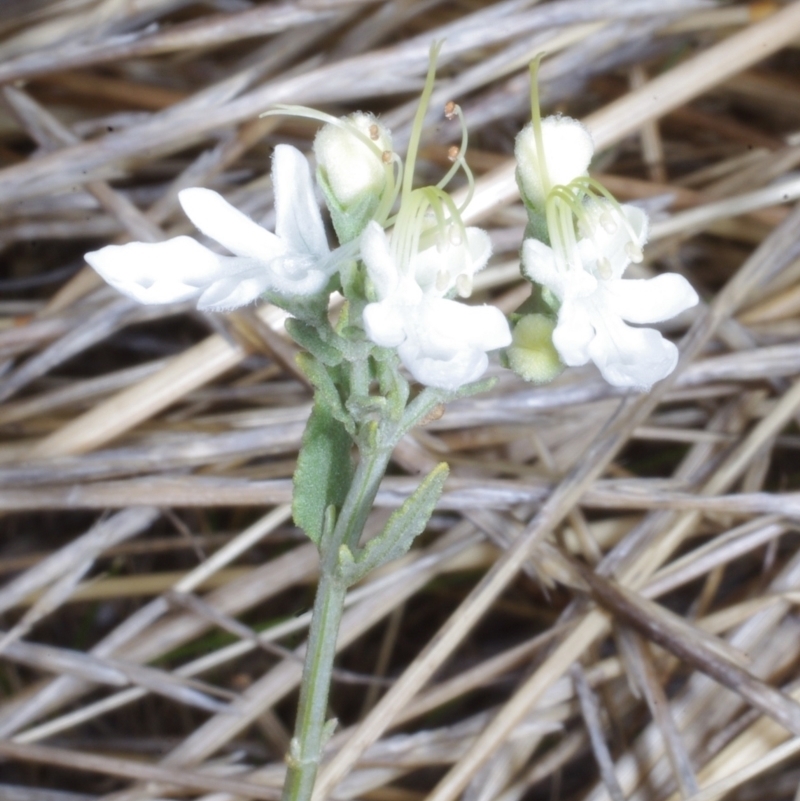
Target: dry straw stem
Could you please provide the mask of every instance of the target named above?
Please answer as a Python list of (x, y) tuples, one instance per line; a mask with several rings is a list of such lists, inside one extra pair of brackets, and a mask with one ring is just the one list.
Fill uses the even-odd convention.
[[(582, 120), (590, 131), (597, 149), (603, 149), (638, 131), (644, 124), (668, 113), (793, 42), (800, 34), (800, 4), (793, 2), (760, 22), (747, 27), (618, 99)], [(497, 207), (513, 201), (517, 196), (513, 159), (494, 170), (478, 182), (474, 198), (467, 211), (469, 221), (479, 220)]]
[(29, 744), (21, 745), (10, 742), (0, 742), (0, 755), (21, 760), (58, 766), (63, 768), (84, 770), (141, 781), (160, 782), (168, 793), (176, 788), (195, 790), (205, 793), (215, 792), (268, 801), (281, 797), (279, 791), (236, 779), (229, 779), (206, 775), (197, 772), (149, 765), (138, 762), (88, 753), (82, 753), (73, 749), (65, 750)]
[[(452, 797), (461, 781), (469, 798), (516, 800), (567, 770), (584, 801), (604, 801), (612, 790), (634, 801), (667, 798), (676, 789), (716, 798), (769, 769), (778, 774), (761, 796), (786, 786), (795, 740), (770, 715), (794, 727), (798, 649), (796, 523), (800, 506), (792, 464), (800, 440), (791, 429), (798, 407), (798, 221), (768, 184), (797, 168), (795, 88), (779, 75), (795, 54), (783, 54), (760, 71), (734, 75), (797, 35), (797, 4), (738, 4), (718, 9), (694, 2), (506, 2), (466, 7), (434, 3), (263, 4), (222, 12), (156, 0), (132, 8), (115, 0), (73, 0), (26, 9), (13, 24), (0, 11), (2, 70), (39, 69), (31, 82), (4, 91), (10, 114), (0, 118), (1, 193), (9, 216), (0, 226), (0, 246), (14, 267), (24, 234), (152, 239), (190, 232), (175, 202), (180, 187), (210, 185), (269, 227), (271, 197), (264, 171), (269, 145), (289, 140), (306, 150), (312, 129), (275, 118), (254, 120), (270, 101), (322, 102), (337, 115), (358, 106), (383, 109), (402, 144), (431, 38), (449, 36), (437, 98), (461, 102), (480, 150), (471, 161), (476, 172), (501, 167), (478, 181), (476, 202), (495, 242), (499, 262), (476, 281), (476, 293), (510, 311), (520, 304), (515, 255), (524, 223), (507, 164), (511, 135), (528, 117), (525, 60), (540, 47), (552, 51), (541, 76), (545, 102), (574, 115), (609, 101), (634, 73), (660, 76), (586, 117), (603, 147), (601, 174), (615, 193), (678, 213), (655, 226), (662, 269), (684, 269), (709, 304), (667, 330), (693, 325), (678, 374), (644, 401), (605, 386), (591, 369), (571, 370), (548, 388), (525, 387), (504, 372), (492, 394), (460, 402), (405, 441), (395, 455), (396, 472), (382, 486), (370, 531), (409, 495), (427, 464), (447, 458), (454, 470), (425, 545), (351, 593), (344, 636), (348, 682), (389, 672), (396, 686), (365, 715), (380, 689), (336, 684), (332, 710), (348, 723), (329, 745), (333, 765), (347, 773), (336, 797), (422, 798), (429, 769), (454, 771), (431, 798)], [(25, 570), (0, 589), (7, 630), (0, 736), (20, 747), (56, 737), (58, 749), (5, 753), (6, 760), (37, 760), (41, 774), (22, 774), (28, 801), (67, 775), (69, 792), (108, 793), (91, 771), (117, 777), (116, 801), (183, 794), (229, 799), (253, 795), (244, 783), (271, 798), (282, 780), (287, 720), (273, 707), (295, 689), (317, 552), (289, 529), (290, 478), (309, 402), (276, 317), (192, 318), (215, 335), (171, 359), (186, 321), (127, 329), (183, 310), (126, 311), (84, 271), (46, 301), (47, 287), (0, 303), (0, 346), (6, 402), (1, 409), (0, 481), (8, 571)], [(434, 178), (453, 131), (432, 114), (420, 171)], [(665, 180), (649, 181), (635, 139), (621, 140), (645, 125), (664, 159)], [(487, 576), (406, 674), (404, 665), (462, 600), (477, 571)], [(625, 619), (644, 633), (602, 662), (598, 656)], [(85, 619), (88, 598), (99, 612), (85, 648), (68, 639), (71, 622)], [(579, 659), (593, 694), (582, 709), (567, 672)], [(660, 73), (678, 46), (716, 41), (704, 52)], [(42, 273), (77, 267), (59, 253), (35, 264)], [(589, 732), (607, 778), (593, 787)], [(119, 509), (90, 529), (85, 510)], [(244, 516), (280, 504), (238, 536)], [(34, 159), (19, 148), (23, 130), (40, 149)], [(401, 722), (408, 733), (365, 742)], [(137, 367), (120, 359), (119, 342), (133, 348)], [(446, 659), (448, 675), (420, 690)], [(611, 611), (592, 610), (589, 585)], [(679, 617), (654, 604), (668, 593)], [(575, 557), (596, 566), (583, 580)], [(675, 108), (711, 88), (714, 97)], [(743, 269), (745, 255), (772, 232)]]
[[(800, 6), (795, 3), (767, 19), (736, 34), (589, 117), (584, 121), (591, 130), (597, 147), (606, 147), (630, 133), (647, 120), (655, 119), (785, 45), (800, 33)], [(211, 381), (236, 365), (244, 358), (244, 351), (218, 337), (212, 337), (169, 364), (163, 372), (99, 406), (35, 446), (33, 455), (42, 458), (84, 452), (100, 446), (165, 408), (188, 392)], [(465, 218), (477, 219), (516, 198), (516, 185), (513, 175), (514, 163), (510, 162), (479, 181)], [(725, 203), (722, 211), (711, 215), (710, 220), (725, 215)], [(761, 208), (765, 203), (760, 198), (752, 208)]]

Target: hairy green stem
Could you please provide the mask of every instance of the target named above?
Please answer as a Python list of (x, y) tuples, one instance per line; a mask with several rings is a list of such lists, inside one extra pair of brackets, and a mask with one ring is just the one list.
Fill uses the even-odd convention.
[(340, 546), (356, 547), (391, 456), (391, 446), (371, 449), (363, 455), (333, 530), (321, 543), (321, 576), (316, 595), (305, 660), (295, 731), (287, 761), (288, 771), (281, 801), (308, 801), (311, 797), (326, 738), (326, 719), (328, 698), (338, 635), (347, 587), (339, 575), (338, 564)]

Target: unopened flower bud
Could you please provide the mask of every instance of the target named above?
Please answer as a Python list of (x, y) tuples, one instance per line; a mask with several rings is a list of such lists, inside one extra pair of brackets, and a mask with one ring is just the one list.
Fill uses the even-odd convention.
[[(383, 191), (386, 180), (383, 153), (392, 149), (390, 132), (371, 114), (357, 112), (344, 119), (345, 127), (329, 124), (322, 127), (314, 140), (314, 150), (322, 177), (338, 203), (345, 208), (358, 201), (367, 193), (378, 197)], [(348, 131), (349, 126), (374, 143), (377, 149), (373, 149), (357, 135)]]
[(528, 123), (517, 136), (515, 144), (515, 156), (517, 163), (517, 174), (520, 190), (528, 204), (537, 207), (543, 207), (549, 189), (555, 186), (567, 185), (577, 178), (586, 174), (593, 152), (593, 143), (588, 130), (576, 120), (563, 116), (550, 116), (541, 121), (542, 144), (545, 155), (545, 165), (540, 161), (533, 124)]
[(548, 383), (557, 377), (563, 370), (564, 366), (554, 345), (552, 338), (556, 323), (552, 318), (542, 314), (528, 314), (521, 318), (514, 328), (512, 334), (512, 345), (504, 352), (510, 368), (527, 381), (539, 384)]

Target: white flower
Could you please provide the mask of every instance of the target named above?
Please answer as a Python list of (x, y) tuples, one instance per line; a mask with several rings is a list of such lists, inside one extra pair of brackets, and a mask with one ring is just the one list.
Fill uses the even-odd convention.
[(269, 289), (285, 295), (313, 295), (324, 289), (336, 265), (330, 254), (323, 222), (315, 198), (308, 162), (298, 150), (285, 144), (275, 147), (272, 171), (276, 211), (276, 234), (269, 232), (232, 206), (218, 193), (202, 188), (184, 189), (178, 196), (183, 209), (198, 229), (228, 249), (234, 256), (218, 255), (188, 236), (180, 236), (161, 243), (132, 243), (121, 246), (109, 246), (85, 255), (87, 262), (110, 284), (123, 293), (143, 303), (152, 304), (170, 303), (198, 299), (198, 309), (225, 310), (247, 305)]
[(412, 255), (406, 269), (399, 264), (382, 226), (372, 221), (361, 236), (362, 257), (379, 300), (366, 306), (364, 313), (364, 325), (368, 337), (379, 346), (397, 349), (402, 363), (421, 384), (452, 391), (481, 377), (489, 363), (485, 352), (510, 345), (511, 336), (506, 319), (500, 310), (491, 306), (468, 306), (445, 297), (451, 290), (470, 286), (473, 274), (484, 267), (491, 253), (488, 234), (476, 228), (466, 228), (466, 242), (448, 240), (441, 249), (434, 245)]
[(647, 389), (673, 371), (678, 359), (678, 349), (654, 328), (633, 328), (626, 323), (643, 324), (666, 320), (695, 305), (699, 298), (683, 276), (669, 272), (651, 279), (623, 279), (622, 275), (632, 260), (639, 260), (647, 232), (647, 218), (643, 211), (631, 206), (618, 206), (606, 200), (592, 200), (587, 203), (582, 225), (584, 235), (571, 249), (556, 237), (552, 248), (534, 239), (527, 239), (522, 246), (523, 271), (528, 278), (548, 288), (561, 302), (552, 341), (565, 365), (578, 366), (593, 360), (607, 381), (614, 386)]
[(537, 207), (543, 206), (551, 187), (568, 185), (575, 179), (586, 175), (593, 153), (593, 143), (589, 131), (578, 121), (566, 116), (550, 116), (541, 121), (541, 138), (545, 155), (544, 166), (540, 161), (533, 123), (526, 125), (515, 138), (515, 157), (517, 164), (517, 173), (520, 189), (528, 202)]
[[(333, 195), (341, 206), (347, 207), (356, 202), (366, 193), (379, 197), (383, 191), (386, 183), (386, 168), (381, 156), (392, 149), (391, 133), (372, 114), (357, 112), (343, 119), (341, 125), (330, 123), (322, 127), (316, 135), (313, 146), (319, 168)], [(368, 141), (374, 142), (374, 149), (369, 146)]]

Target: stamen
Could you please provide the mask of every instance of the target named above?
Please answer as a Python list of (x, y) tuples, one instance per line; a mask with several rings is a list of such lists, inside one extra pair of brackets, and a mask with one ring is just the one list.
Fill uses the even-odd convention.
[(613, 270), (610, 262), (605, 256), (601, 256), (598, 262), (597, 274), (601, 279), (610, 280), (613, 276)]
[(448, 237), (450, 244), (456, 247), (460, 246), (463, 241), (460, 231), (455, 226), (450, 226), (448, 230)]
[(452, 120), (456, 116), (458, 107), (454, 101), (448, 101), (445, 106), (444, 111), (444, 115), (448, 120)]
[[(378, 222), (386, 227), (390, 224), (387, 219), (400, 193), (401, 185), (399, 178), (403, 170), (403, 164), (401, 158), (395, 152), (385, 151), (382, 155), (382, 160), (384, 164), (387, 178), (386, 189), (374, 217)], [(395, 174), (395, 165), (397, 165), (397, 174)]]
[(441, 269), (437, 275), (435, 286), (437, 291), (442, 292), (446, 291), (450, 283), (450, 276), (446, 269)]
[(372, 140), (376, 142), (379, 138), (380, 134), (377, 124), (373, 123), (369, 128), (369, 135)]
[(643, 259), (643, 251), (634, 241), (630, 241), (624, 246), (625, 253), (632, 262), (637, 263), (641, 263)]
[(406, 202), (402, 203), (394, 221), (394, 229), (391, 241), (391, 248), (400, 271), (405, 272), (414, 248), (414, 235), (417, 219), (420, 212), (420, 207), (425, 205), (424, 197), (418, 192), (412, 192)]
[(610, 203), (611, 203), (617, 213), (619, 219), (625, 227), (630, 238), (631, 242), (635, 244), (638, 238), (632, 226), (626, 216), (621, 205), (611, 193), (597, 180), (588, 176), (583, 176), (574, 180), (572, 184), (579, 186), (588, 194), (588, 190), (592, 189), (598, 193)]
[[(450, 168), (446, 174), (437, 184), (437, 188), (442, 189), (445, 187), (456, 173), (460, 166), (463, 168), (472, 188), (472, 182), (470, 174), (464, 158), (467, 149), (468, 141), (468, 132), (460, 106), (454, 105), (454, 112), (458, 117), (460, 121), (462, 137), (454, 165)], [(452, 151), (452, 147), (448, 152), (448, 157)]]
[(458, 146), (452, 145), (448, 150), (447, 156), (449, 161), (454, 162), (457, 160), (460, 154), (460, 150)]
[(459, 163), (463, 170), (468, 182), (467, 191), (463, 202), (458, 208), (458, 213), (462, 214), (471, 202), (474, 195), (475, 187), (475, 183), (473, 174), (463, 157), (459, 157)]
[(447, 209), (450, 215), (451, 224), (457, 227), (460, 237), (462, 243), (467, 240), (466, 228), (461, 215), (461, 210), (456, 208), (451, 196), (441, 190), (436, 190), (442, 203)]
[(259, 118), (270, 116), (290, 116), (315, 120), (327, 124), (333, 125), (349, 133), (357, 138), (369, 148), (377, 157), (382, 158), (382, 153), (371, 138), (363, 133), (345, 119), (338, 118), (321, 111), (307, 107), (296, 105), (277, 104), (274, 108), (260, 114)]
[(608, 234), (612, 234), (616, 233), (618, 227), (612, 216), (607, 212), (603, 212), (600, 216), (599, 220), (600, 224)]
[(579, 223), (584, 227), (590, 227), (588, 218), (587, 218), (584, 206), (579, 201), (578, 196), (574, 194), (572, 185), (566, 186), (557, 185), (553, 187), (549, 195), (548, 199), (553, 198), (559, 200), (568, 206)]
[(465, 298), (470, 296), (472, 292), (472, 280), (470, 276), (466, 274), (460, 274), (456, 281), (456, 287), (459, 296)]

